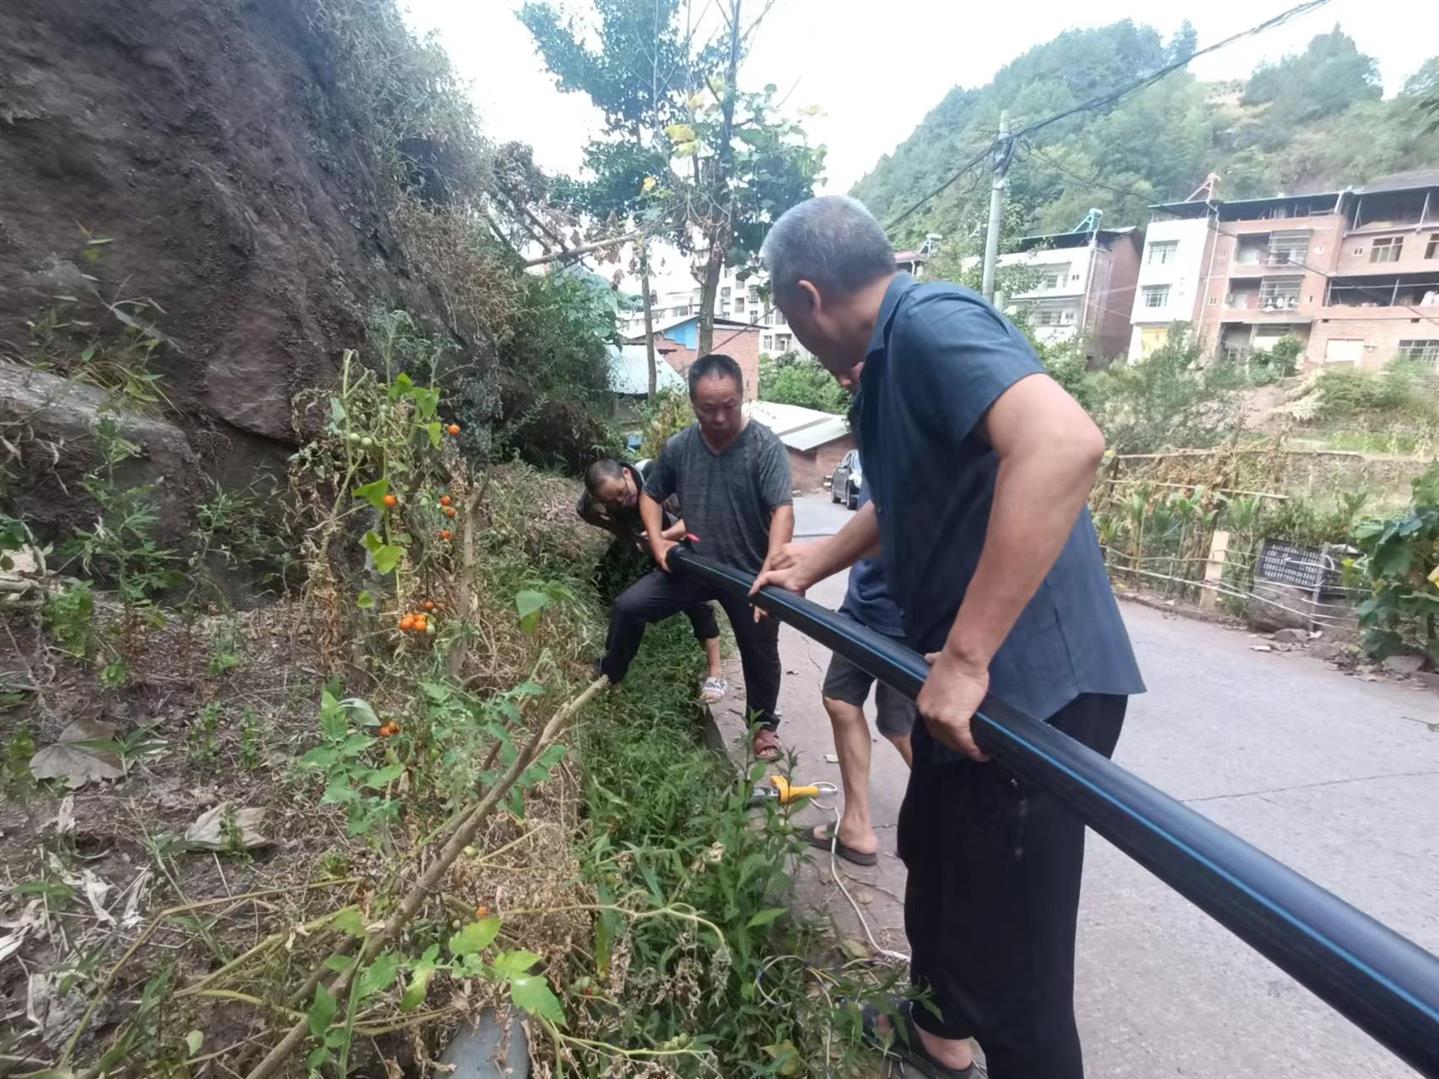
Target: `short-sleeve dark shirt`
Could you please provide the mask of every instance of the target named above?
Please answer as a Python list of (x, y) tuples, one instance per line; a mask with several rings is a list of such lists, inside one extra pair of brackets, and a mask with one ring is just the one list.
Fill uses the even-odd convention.
[[(839, 610), (869, 628), (892, 637), (904, 637), (902, 613), (890, 594), (882, 563), (878, 558), (857, 561), (851, 568), (845, 597)], [(866, 480), (861, 487), (858, 499), (860, 507), (871, 500)]]
[[(916, 283), (909, 274), (898, 274), (885, 295), (861, 379), (858, 432), (868, 483), (878, 516), (882, 555), (890, 590), (902, 610), (909, 642), (925, 652), (941, 649), (975, 571), (985, 540), (1000, 462), (978, 428), (991, 406), (1012, 385), (1044, 369), (1026, 340), (1000, 313), (973, 291), (945, 283)], [(1082, 693), (1131, 694), (1144, 691), (1142, 680), (1109, 581), (1088, 510), (1081, 513), (1056, 561), (991, 662), (991, 691), (1000, 699), (1038, 719), (1047, 719)]]
[(776, 434), (763, 425), (751, 419), (737, 438), (719, 454), (711, 450), (695, 424), (670, 438), (646, 478), (645, 493), (660, 502), (677, 493), (688, 532), (698, 537), (697, 552), (748, 573), (758, 573), (767, 554), (770, 523), (775, 509), (793, 502), (787, 450)]

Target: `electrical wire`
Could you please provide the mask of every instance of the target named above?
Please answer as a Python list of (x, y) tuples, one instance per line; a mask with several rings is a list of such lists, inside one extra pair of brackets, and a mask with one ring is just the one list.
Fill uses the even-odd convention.
[(1005, 143), (1011, 144), (1047, 127), (1084, 112), (1101, 109), (1150, 86), (1196, 59), (1222, 49), (1244, 38), (1259, 34), (1324, 6), (1330, 0), (1307, 0), (1256, 25), (1196, 51), (1181, 59), (1165, 65), (1126, 84), (1055, 114), (1027, 125), (1001, 139), (997, 138), (978, 154), (961, 165), (953, 176), (909, 207), (885, 226), (887, 230), (905, 220), (947, 189), (971, 168)]

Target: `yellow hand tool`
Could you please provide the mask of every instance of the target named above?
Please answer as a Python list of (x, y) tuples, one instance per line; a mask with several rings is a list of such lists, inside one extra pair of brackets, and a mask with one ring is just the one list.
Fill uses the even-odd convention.
[(833, 792), (834, 788), (832, 784), (794, 785), (786, 776), (773, 775), (769, 777), (769, 785), (754, 788), (750, 802), (755, 803), (776, 799), (780, 805), (786, 806), (805, 797), (817, 797), (822, 794)]

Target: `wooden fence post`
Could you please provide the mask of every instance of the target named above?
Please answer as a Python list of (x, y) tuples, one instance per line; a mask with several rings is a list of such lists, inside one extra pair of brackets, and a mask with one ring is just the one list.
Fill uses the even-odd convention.
[(1213, 610), (1217, 607), (1220, 595), (1218, 588), (1222, 582), (1223, 574), (1230, 538), (1230, 531), (1216, 530), (1213, 534), (1211, 546), (1204, 572), (1204, 587), (1200, 590), (1199, 605), (1201, 610)]

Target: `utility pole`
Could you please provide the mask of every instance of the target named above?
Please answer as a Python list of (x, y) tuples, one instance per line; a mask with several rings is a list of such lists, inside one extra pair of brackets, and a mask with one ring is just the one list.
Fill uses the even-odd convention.
[(999, 239), (1002, 223), (1003, 195), (1007, 172), (1012, 155), (1012, 144), (1009, 136), (1008, 111), (1001, 111), (998, 132), (992, 155), (992, 167), (993, 173), (988, 223), (982, 269), (982, 291), (986, 300), (994, 301), (994, 281)]

